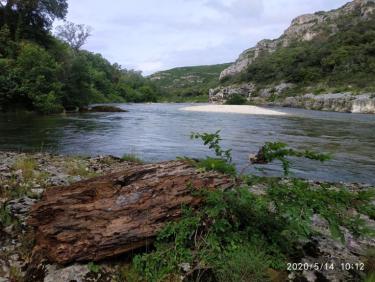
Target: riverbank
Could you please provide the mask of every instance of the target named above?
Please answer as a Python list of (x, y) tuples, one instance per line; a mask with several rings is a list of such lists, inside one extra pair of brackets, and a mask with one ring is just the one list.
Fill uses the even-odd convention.
[[(27, 275), (26, 281), (51, 281), (62, 282), (74, 280), (79, 281), (122, 281), (130, 272), (129, 260), (118, 258), (101, 262), (74, 263), (68, 266), (63, 266), (47, 262), (43, 263), (43, 274), (38, 267), (31, 273), (27, 271), (30, 267), (34, 238), (33, 230), (29, 226), (27, 221), (31, 207), (40, 201), (44, 191), (60, 186), (68, 186), (79, 181), (123, 170), (133, 167), (137, 164), (118, 158), (109, 156), (89, 157), (54, 155), (46, 153), (31, 154), (8, 152), (0, 152), (0, 239), (0, 273), (1, 281), (21, 281)], [(309, 279), (323, 276), (328, 279), (346, 279), (353, 278), (353, 275), (359, 275), (360, 271), (343, 270), (338, 267), (342, 263), (362, 263), (368, 265), (369, 258), (367, 252), (375, 247), (375, 238), (354, 235), (346, 228), (340, 227), (344, 235), (345, 243), (331, 238), (327, 221), (316, 214), (312, 219), (314, 228), (322, 235), (316, 234), (311, 237), (310, 247), (304, 251), (304, 256), (297, 262), (308, 264), (331, 262), (337, 264), (335, 269), (321, 269), (317, 271), (287, 271), (287, 266), (282, 272), (281, 270), (271, 272), (278, 277), (289, 277), (290, 281), (297, 280), (302, 277)], [(292, 180), (272, 178), (257, 178), (249, 184), (248, 189), (255, 195), (265, 195), (271, 182), (281, 185), (292, 185)], [(370, 185), (324, 183), (309, 181), (309, 185), (315, 189), (344, 189), (354, 194), (373, 189)], [(361, 214), (361, 219), (375, 228), (375, 220)]]
[(211, 105), (207, 105), (187, 107), (182, 108), (180, 109), (184, 111), (199, 112), (224, 113), (242, 114), (255, 115), (283, 116), (288, 115), (287, 113), (278, 110), (274, 110), (260, 107), (256, 106), (244, 105), (219, 105), (213, 104)]
[(292, 84), (284, 83), (275, 86), (271, 86), (259, 89), (252, 83), (244, 83), (226, 86), (221, 86), (214, 89), (210, 89), (209, 94), (209, 102), (217, 104), (223, 104), (232, 98), (237, 95), (241, 96), (246, 101), (254, 105), (263, 106), (278, 106), (294, 108), (299, 108), (311, 110), (350, 113), (375, 114), (375, 97), (374, 93), (365, 93), (359, 94), (352, 92), (315, 94), (308, 92), (310, 94), (302, 94), (297, 92), (292, 95), (288, 92), (297, 86)]

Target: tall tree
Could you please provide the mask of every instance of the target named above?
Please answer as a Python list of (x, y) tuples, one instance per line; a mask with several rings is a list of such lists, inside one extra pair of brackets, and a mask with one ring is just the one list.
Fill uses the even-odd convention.
[(43, 41), (48, 34), (54, 20), (57, 19), (64, 19), (67, 13), (68, 5), (67, 0), (0, 0), (0, 28), (6, 24), (10, 30), (11, 38), (16, 41), (20, 39), (25, 38), (37, 41)]
[(71, 22), (67, 22), (62, 26), (58, 26), (56, 29), (56, 36), (65, 41), (75, 50), (78, 51), (86, 42), (88, 38), (91, 34), (91, 28), (88, 26), (81, 24), (75, 24)]

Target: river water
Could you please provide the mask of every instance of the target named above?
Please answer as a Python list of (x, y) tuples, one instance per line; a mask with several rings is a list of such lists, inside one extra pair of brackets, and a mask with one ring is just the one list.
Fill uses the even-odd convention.
[[(16, 114), (0, 114), (0, 150), (33, 151), (46, 151), (65, 154), (91, 155), (108, 154), (119, 156), (128, 153), (136, 154), (144, 160), (153, 162), (174, 159), (178, 156), (203, 157), (211, 153), (197, 141), (192, 141), (189, 137), (191, 132), (214, 132), (220, 129), (223, 140), (223, 148), (233, 148), (233, 159), (239, 168), (247, 166), (249, 154), (254, 153), (267, 141), (280, 141), (285, 142), (298, 149), (306, 149), (333, 154), (333, 159), (323, 164), (307, 160), (296, 160), (292, 171), (295, 176), (318, 180), (370, 183), (375, 185), (375, 115), (368, 115), (322, 112), (283, 108), (278, 110), (288, 112), (288, 116), (272, 116), (214, 113), (190, 112), (179, 110), (191, 104), (120, 104), (122, 108), (130, 111), (125, 113), (99, 113), (47, 116)], [(267, 166), (260, 172), (254, 168), (249, 169), (266, 175), (276, 175), (281, 173), (280, 165), (276, 163)]]

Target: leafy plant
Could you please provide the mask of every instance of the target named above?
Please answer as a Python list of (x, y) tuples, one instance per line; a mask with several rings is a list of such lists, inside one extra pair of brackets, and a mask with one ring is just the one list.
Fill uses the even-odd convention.
[(222, 140), (220, 136), (220, 131), (218, 131), (214, 133), (197, 133), (193, 132), (191, 135), (191, 139), (199, 139), (203, 141), (204, 145), (207, 145), (209, 149), (213, 150), (216, 156), (216, 158), (207, 157), (204, 159), (198, 161), (190, 160), (192, 159), (187, 159), (197, 166), (200, 169), (209, 171), (212, 170), (231, 175), (236, 176), (236, 169), (232, 162), (231, 150), (223, 150), (220, 144)]
[(305, 158), (312, 160), (317, 160), (321, 162), (327, 161), (332, 158), (326, 154), (322, 154), (310, 151), (309, 150), (301, 151), (289, 148), (287, 144), (280, 142), (267, 142), (261, 149), (255, 157), (251, 159), (253, 164), (264, 164), (269, 163), (275, 160), (281, 161), (284, 173), (285, 176), (289, 175), (290, 171), (290, 165), (291, 163), (288, 157), (292, 157)]
[[(342, 227), (346, 228), (355, 236), (365, 235), (373, 237), (374, 233), (359, 216), (355, 215), (349, 210), (353, 209), (372, 218), (375, 210), (373, 203), (375, 192), (369, 191), (350, 192), (343, 187), (332, 187), (328, 185), (312, 185), (305, 181), (296, 179), (286, 180), (275, 178), (264, 178), (250, 175), (242, 178), (243, 184), (237, 188), (225, 191), (194, 191), (194, 196), (202, 198), (202, 206), (195, 210), (182, 206), (182, 218), (178, 221), (169, 223), (161, 230), (156, 239), (155, 250), (146, 254), (137, 255), (133, 261), (134, 270), (147, 281), (165, 281), (177, 275), (184, 275), (187, 280), (200, 281), (270, 281), (269, 270), (284, 271), (286, 262), (298, 260), (302, 255), (303, 244), (320, 231), (313, 228), (313, 217), (317, 215), (326, 220), (327, 226), (334, 238), (343, 240)], [(283, 159), (290, 156), (303, 157), (324, 161), (328, 156), (306, 151), (301, 152), (288, 148), (284, 143), (267, 143), (257, 156), (267, 162), (277, 159), (281, 160), (287, 172), (290, 164)], [(220, 146), (221, 139), (218, 132), (211, 134), (192, 134), (193, 138), (203, 140), (205, 144), (215, 151), (218, 161), (229, 163), (231, 159), (230, 150), (224, 151)], [(265, 186), (264, 193), (256, 194), (251, 191), (254, 184)], [(206, 158), (199, 163), (211, 163), (212, 159)], [(190, 271), (183, 270), (182, 265), (187, 265)]]
[(222, 266), (217, 273), (218, 278), (220, 281), (235, 282), (249, 282), (247, 281), (260, 282), (269, 281), (270, 278), (267, 272), (269, 266), (270, 256), (265, 253), (262, 249), (255, 245), (245, 243), (242, 247), (229, 251), (226, 255), (225, 262)]
[(194, 131), (191, 135), (191, 139), (201, 139), (206, 147), (208, 144), (208, 148), (214, 150), (216, 156), (223, 160), (224, 160), (230, 163), (232, 160), (231, 152), (232, 150), (231, 149), (227, 150), (223, 150), (220, 145), (220, 141), (222, 141), (220, 134), (220, 130), (213, 133), (194, 133)]
[(0, 208), (0, 225), (4, 226), (8, 226), (12, 224), (13, 220), (11, 214), (11, 213), (8, 208), (5, 205), (1, 205)]
[(100, 266), (100, 265), (95, 264), (94, 262), (91, 262), (87, 264), (87, 266), (90, 272), (95, 273), (99, 273), (101, 269)]

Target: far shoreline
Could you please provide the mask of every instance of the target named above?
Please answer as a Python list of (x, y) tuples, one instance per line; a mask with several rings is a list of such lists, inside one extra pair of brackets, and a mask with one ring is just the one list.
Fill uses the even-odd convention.
[(269, 109), (258, 106), (246, 105), (229, 105), (205, 104), (207, 105), (194, 106), (184, 107), (179, 110), (185, 111), (196, 112), (201, 112), (222, 113), (241, 114), (254, 115), (259, 115), (282, 116), (286, 116), (291, 114), (278, 110)]

